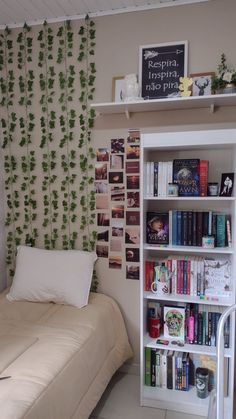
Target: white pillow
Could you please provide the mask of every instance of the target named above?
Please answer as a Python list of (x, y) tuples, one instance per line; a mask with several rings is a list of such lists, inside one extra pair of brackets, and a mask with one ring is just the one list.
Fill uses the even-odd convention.
[(94, 263), (97, 258), (96, 253), (76, 250), (46, 250), (24, 246), (19, 246), (17, 251), (16, 268), (13, 282), (7, 297), (9, 301), (16, 301), (22, 300), (38, 302), (55, 302), (55, 303), (72, 305), (80, 308), (87, 305), (91, 283)]

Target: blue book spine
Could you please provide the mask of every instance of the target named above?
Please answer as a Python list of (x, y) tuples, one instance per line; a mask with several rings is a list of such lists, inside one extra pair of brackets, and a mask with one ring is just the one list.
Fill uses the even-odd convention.
[(181, 236), (182, 224), (181, 226), (182, 222), (182, 211), (177, 211), (177, 245), (181, 245)]
[(177, 245), (177, 210), (173, 210), (172, 213), (172, 243), (173, 245)]

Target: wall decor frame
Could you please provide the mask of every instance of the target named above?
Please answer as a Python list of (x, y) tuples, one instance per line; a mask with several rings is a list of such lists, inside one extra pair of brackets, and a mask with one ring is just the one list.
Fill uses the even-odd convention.
[(121, 102), (123, 101), (122, 96), (122, 86), (124, 78), (124, 76), (114, 76), (112, 80), (112, 102)]
[(179, 77), (187, 76), (188, 54), (188, 41), (171, 42), (159, 44), (143, 45), (139, 47), (139, 80), (141, 97), (145, 99), (153, 99), (170, 97), (179, 95)]
[(215, 74), (215, 72), (205, 72), (201, 73), (198, 73), (190, 74), (190, 78), (191, 77), (193, 81), (192, 88), (192, 96), (200, 96), (211, 95), (212, 91), (212, 78)]

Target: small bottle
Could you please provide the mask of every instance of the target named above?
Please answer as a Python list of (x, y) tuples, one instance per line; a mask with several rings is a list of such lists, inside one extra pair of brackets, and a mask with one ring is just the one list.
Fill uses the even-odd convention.
[(196, 370), (196, 381), (197, 397), (204, 399), (208, 397), (209, 393), (208, 389), (209, 381), (209, 372), (207, 368), (198, 367)]

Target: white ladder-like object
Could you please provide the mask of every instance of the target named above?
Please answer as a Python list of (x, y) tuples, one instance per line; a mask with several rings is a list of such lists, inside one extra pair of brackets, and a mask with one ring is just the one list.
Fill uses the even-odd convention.
[(232, 313), (236, 311), (236, 303), (225, 310), (222, 314), (218, 323), (217, 342), (217, 371), (216, 386), (216, 390), (211, 391), (208, 414), (208, 419), (224, 419), (224, 374), (222, 373), (224, 370), (224, 326), (227, 319)]

